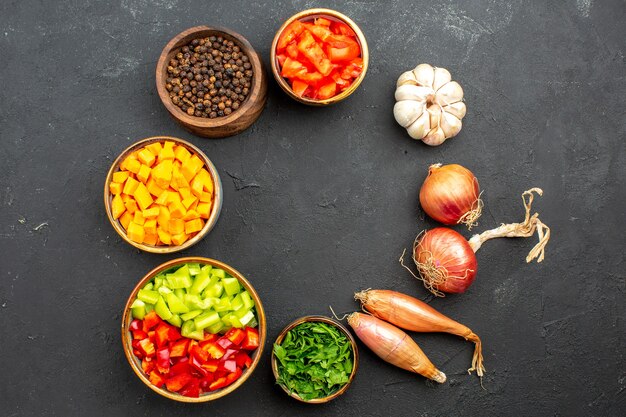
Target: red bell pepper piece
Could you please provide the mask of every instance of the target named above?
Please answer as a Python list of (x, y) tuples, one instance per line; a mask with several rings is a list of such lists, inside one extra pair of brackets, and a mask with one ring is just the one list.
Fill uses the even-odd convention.
[(149, 337), (147, 333), (142, 330), (137, 330), (132, 332), (133, 338), (134, 339), (140, 339), (138, 340), (144, 339)]
[(166, 383), (165, 378), (155, 370), (154, 370), (150, 372), (149, 377), (150, 382), (154, 385), (160, 388), (161, 387)]
[(142, 361), (142, 370), (143, 370), (145, 374), (150, 374), (150, 372), (154, 369), (155, 365), (154, 361), (153, 361), (148, 358), (143, 360)]
[(318, 89), (317, 98), (322, 99), (327, 99), (332, 97), (336, 95), (336, 82), (332, 81), (328, 83), (323, 85)]
[(235, 360), (236, 362), (238, 367), (243, 369), (244, 367), (249, 368), (252, 362), (252, 359), (244, 352), (240, 352), (236, 355)]
[(188, 360), (186, 361), (182, 361), (181, 359), (181, 361), (172, 366), (171, 366), (170, 370), (169, 375), (175, 375), (190, 374), (192, 370)]
[(214, 373), (218, 371), (219, 365), (219, 361), (216, 359), (209, 359), (202, 364), (202, 366), (206, 371), (210, 373)]
[(182, 338), (180, 331), (177, 327), (173, 326), (168, 326), (169, 330), (168, 335), (168, 339), (171, 343), (172, 342), (176, 341)]
[(162, 373), (168, 373), (170, 369), (170, 350), (166, 347), (161, 347), (157, 352), (156, 360), (157, 364), (157, 369)]
[(132, 332), (143, 329), (142, 328), (142, 324), (141, 320), (135, 319), (133, 320), (132, 320), (129, 326), (129, 330)]
[(209, 391), (213, 391), (224, 387), (228, 385), (226, 379), (225, 375), (224, 377), (220, 377), (214, 380), (209, 386)]
[(225, 350), (231, 348), (236, 347), (230, 340), (223, 336), (219, 339), (217, 340), (216, 344), (220, 346)]
[(133, 349), (133, 352), (136, 357), (141, 360), (144, 359), (144, 355), (137, 349)]
[(192, 357), (194, 357), (200, 361), (203, 362), (209, 359), (209, 353), (205, 350), (201, 348), (200, 348), (197, 344), (190, 349), (190, 353)]
[(147, 332), (151, 330), (157, 326), (161, 321), (160, 317), (157, 314), (154, 310), (145, 315), (143, 322), (143, 331)]
[(241, 329), (232, 327), (224, 336), (234, 344), (238, 346), (242, 343), (245, 338), (245, 332)]
[(164, 346), (168, 343), (169, 339), (169, 335), (170, 327), (164, 323), (160, 323), (156, 328), (155, 333), (155, 339), (157, 347), (162, 347)]
[(200, 388), (204, 391), (209, 391), (209, 388), (210, 384), (214, 381), (214, 377), (212, 373), (207, 373), (207, 375), (201, 379), (200, 384)]
[(186, 338), (182, 338), (170, 344), (170, 358), (181, 357), (186, 356), (188, 352), (188, 348), (190, 343), (190, 340)]
[(166, 386), (169, 391), (176, 392), (180, 391), (183, 387), (193, 379), (192, 375), (188, 373), (181, 373), (173, 376), (169, 378), (165, 381)]
[(234, 359), (234, 356), (240, 351), (234, 347), (232, 348), (226, 349), (226, 351), (224, 355), (220, 360), (224, 361), (230, 359)]
[(195, 373), (196, 373), (201, 377), (205, 377), (208, 373), (208, 371), (203, 367), (203, 363), (198, 359), (195, 356), (191, 355), (190, 357), (189, 364)]
[(203, 348), (207, 345), (212, 343), (218, 340), (219, 338), (220, 337), (216, 334), (207, 334), (204, 340), (199, 342), (199, 346)]
[(233, 372), (227, 375), (226, 379), (227, 385), (229, 385), (238, 379), (242, 374), (242, 370), (239, 368), (235, 368), (237, 369)]
[[(203, 347), (203, 350), (207, 351), (209, 355), (210, 358), (215, 359), (220, 359), (225, 353), (225, 349), (216, 343), (209, 343)], [(231, 342), (226, 339), (230, 344)]]
[(138, 344), (138, 349), (142, 354), (145, 357), (151, 357), (155, 355), (155, 349), (154, 345), (150, 340), (146, 338), (147, 339), (140, 340)]
[(180, 390), (180, 394), (184, 396), (191, 397), (199, 397), (200, 391), (200, 380), (195, 378), (190, 381)]
[(237, 368), (237, 364), (235, 360), (233, 359), (228, 359), (230, 360), (220, 361), (219, 365), (219, 369), (222, 370), (226, 371), (229, 373), (235, 372)]
[[(315, 40), (309, 31), (302, 32), (302, 34), (298, 43), (298, 49), (320, 73), (325, 76), (329, 75), (333, 68), (331, 61), (326, 56), (322, 48)], [(319, 26), (314, 26), (320, 29), (327, 30)]]
[(329, 27), (331, 26), (331, 21), (327, 19), (323, 18), (319, 17), (321, 18), (316, 18), (314, 22), (315, 25)]
[(338, 35), (342, 35), (347, 36), (356, 37), (356, 35), (352, 29), (347, 25), (345, 23), (339, 22), (333, 22), (331, 25), (331, 31), (336, 34)]
[(241, 345), (241, 349), (248, 350), (253, 350), (259, 347), (259, 334), (257, 329), (249, 327), (247, 327), (243, 330), (246, 332), (246, 337)]

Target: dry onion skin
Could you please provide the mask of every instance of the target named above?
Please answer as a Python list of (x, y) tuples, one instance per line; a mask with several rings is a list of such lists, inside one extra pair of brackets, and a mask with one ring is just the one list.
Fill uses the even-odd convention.
[(385, 361), (400, 368), (416, 373), (439, 383), (445, 383), (446, 375), (436, 368), (411, 337), (403, 331), (393, 325), (368, 314), (353, 312), (347, 318), (348, 323), (352, 328), (359, 339), (378, 356)]
[(421, 233), (416, 237), (413, 248), (413, 260), (419, 272), (416, 276), (403, 262), (404, 252), (400, 259), (401, 264), (416, 278), (422, 281), (425, 287), (436, 296), (443, 296), (447, 293), (464, 293), (474, 280), (477, 269), (477, 262), (475, 253), (485, 241), (496, 238), (505, 237), (530, 237), (536, 233), (539, 241), (531, 250), (526, 258), (527, 264), (537, 258), (537, 262), (542, 262), (545, 255), (545, 248), (550, 238), (550, 228), (541, 221), (538, 213), (530, 214), (534, 193), (542, 195), (542, 190), (538, 188), (533, 188), (522, 193), (522, 198), (525, 209), (525, 220), (520, 223), (503, 224), (499, 227), (473, 236), (469, 241), (453, 230), (446, 228), (437, 228)]
[(483, 364), (482, 345), (481, 339), (468, 327), (449, 318), (422, 301), (404, 294), (390, 290), (377, 290), (369, 289), (355, 293), (354, 299), (360, 301), (363, 309), (380, 319), (388, 322), (402, 329), (417, 332), (438, 332), (454, 334), (474, 343), (475, 348), (472, 360), (472, 366), (468, 369), (468, 373), (475, 371), (479, 377), (483, 377), (485, 369)]
[(440, 164), (434, 164), (429, 167), (428, 175), (420, 189), (419, 198), (421, 206), (427, 215), (437, 221), (447, 225), (464, 224), (471, 230), (482, 213), (483, 202), (480, 198), (480, 187), (477, 179), (471, 171), (461, 165), (455, 164), (444, 165)]
[(466, 107), (463, 101), (463, 90), (459, 83), (451, 80), (451, 73), (444, 68), (439, 68), (426, 64), (420, 64), (412, 70), (405, 72), (398, 78), (395, 93), (396, 102), (393, 110), (396, 121), (402, 126), (413, 139), (422, 140), (426, 145), (435, 146), (442, 144), (445, 140), (455, 136), (459, 133), (462, 127), (462, 120), (466, 112)]

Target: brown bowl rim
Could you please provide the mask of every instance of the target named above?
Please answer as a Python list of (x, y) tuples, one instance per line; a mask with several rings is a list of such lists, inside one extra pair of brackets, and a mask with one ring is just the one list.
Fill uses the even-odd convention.
[(351, 384), (357, 372), (359, 359), (357, 343), (350, 331), (341, 323), (329, 317), (318, 315), (309, 315), (298, 318), (287, 325), (279, 334), (274, 343), (280, 344), (288, 332), (300, 324), (307, 322), (323, 322), (334, 326), (347, 336), (351, 344), (354, 359), (353, 368), (347, 383), (334, 393), (326, 397), (309, 400), (305, 400), (295, 393), (290, 391), (282, 384), (278, 383), (279, 374), (277, 362), (272, 348), (271, 355), (271, 366), (273, 374), (278, 384), (282, 389), (286, 393), (291, 397), (299, 401), (310, 404), (317, 404), (326, 403), (344, 394)]
[[(237, 270), (225, 263), (211, 258), (197, 257), (192, 256), (174, 259), (166, 262), (154, 268), (143, 277), (133, 289), (125, 305), (122, 317), (121, 334), (124, 353), (132, 369), (142, 382), (158, 394), (175, 401), (190, 403), (199, 403), (211, 401), (221, 398), (234, 391), (248, 379), (259, 363), (264, 349), (267, 335), (267, 328), (266, 317), (262, 303), (257, 292), (247, 279)], [(153, 385), (143, 373), (140, 365), (132, 352), (131, 337), (128, 329), (132, 318), (130, 307), (140, 289), (161, 272), (183, 263), (199, 263), (208, 264), (223, 269), (238, 280), (250, 294), (254, 301), (258, 320), (259, 340), (259, 346), (252, 356), (252, 364), (242, 374), (240, 378), (228, 387), (202, 395), (197, 398), (184, 396)]]
[[(260, 91), (265, 77), (263, 75), (264, 70), (260, 56), (244, 36), (225, 27), (200, 25), (186, 29), (172, 38), (163, 49), (156, 66), (156, 85), (159, 98), (172, 117), (184, 124), (203, 129), (217, 129), (233, 123), (246, 114), (256, 103), (250, 99), (255, 91)], [(169, 58), (173, 51), (181, 47), (189, 40), (203, 36), (206, 34), (222, 34), (235, 40), (249, 58), (253, 68), (253, 81), (248, 96), (241, 107), (229, 115), (213, 119), (191, 116), (182, 111), (179, 107), (173, 104), (163, 81), (166, 77), (166, 69)], [(188, 37), (191, 38), (186, 41), (182, 41)]]
[[(270, 61), (272, 73), (275, 79), (283, 91), (295, 100), (304, 104), (314, 106), (324, 106), (340, 102), (344, 100), (352, 94), (358, 88), (365, 77), (369, 64), (369, 50), (365, 36), (357, 24), (347, 16), (342, 13), (332, 9), (324, 8), (311, 8), (295, 14), (286, 20), (281, 26), (276, 33), (273, 40), (270, 52)], [(328, 99), (318, 100), (300, 97), (295, 94), (289, 84), (280, 74), (277, 63), (276, 50), (277, 44), (280, 36), (286, 27), (295, 20), (305, 18), (314, 15), (325, 15), (340, 20), (348, 25), (355, 33), (361, 48), (361, 56), (363, 60), (363, 71), (346, 90)]]
[[(194, 245), (204, 238), (213, 228), (217, 222), (221, 211), (223, 197), (223, 193), (221, 181), (218, 171), (212, 162), (203, 151), (191, 143), (179, 138), (168, 136), (154, 136), (142, 139), (130, 145), (123, 151), (118, 156), (111, 165), (106, 177), (104, 187), (104, 202), (105, 208), (109, 221), (115, 230), (127, 243), (141, 250), (152, 253), (163, 254), (174, 253), (188, 248)], [(201, 231), (181, 245), (173, 246), (154, 246), (135, 242), (130, 239), (118, 220), (113, 218), (111, 207), (112, 196), (110, 192), (109, 185), (115, 172), (119, 171), (119, 166), (126, 156), (135, 150), (146, 145), (159, 141), (171, 141), (184, 146), (188, 149), (196, 153), (203, 161), (214, 183), (214, 199), (210, 215)]]

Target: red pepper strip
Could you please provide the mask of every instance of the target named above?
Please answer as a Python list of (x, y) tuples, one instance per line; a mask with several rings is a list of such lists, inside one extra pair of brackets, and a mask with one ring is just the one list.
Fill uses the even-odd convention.
[(142, 353), (144, 357), (150, 357), (155, 355), (155, 348), (153, 343), (148, 339), (144, 339), (140, 341), (139, 342), (138, 350)]
[(215, 373), (218, 370), (219, 366), (219, 361), (216, 359), (209, 359), (202, 364), (202, 367), (207, 370), (207, 372), (211, 373)]
[(283, 31), (281, 35), (277, 44), (277, 51), (280, 52), (292, 41), (296, 39), (296, 37), (304, 30), (304, 26), (299, 20), (295, 20), (287, 26)]
[(142, 326), (141, 328), (142, 324), (141, 321), (137, 319), (133, 319), (135, 320), (132, 320), (129, 326), (129, 330), (132, 332), (139, 330), (141, 330)]
[(152, 329), (156, 327), (161, 321), (160, 317), (158, 316), (154, 310), (149, 313), (145, 315), (143, 322), (143, 331), (148, 332)]
[(154, 370), (150, 372), (149, 377), (150, 382), (154, 385), (160, 388), (161, 387), (166, 383), (165, 378), (155, 370)]
[(161, 347), (157, 352), (157, 369), (162, 373), (168, 373), (170, 370), (170, 350), (166, 347)]
[(190, 382), (193, 378), (189, 373), (182, 373), (171, 377), (167, 379), (165, 383), (168, 390), (173, 392), (177, 392), (181, 390), (186, 384)]
[(236, 328), (232, 327), (224, 336), (234, 344), (238, 346), (240, 345), (245, 338), (245, 332), (241, 329)]
[(191, 397), (199, 397), (200, 391), (200, 380), (194, 378), (188, 383), (184, 386), (184, 388), (180, 390), (180, 394), (184, 396)]
[(236, 363), (239, 368), (245, 368), (243, 367), (249, 368), (252, 362), (252, 359), (244, 352), (240, 352), (235, 356)]
[(188, 349), (190, 343), (190, 339), (184, 338), (170, 344), (170, 358), (178, 357), (182, 357), (187, 355)]
[(247, 327), (245, 329), (246, 335), (246, 339), (245, 337), (243, 344), (242, 342), (241, 348), (245, 350), (253, 350), (259, 347), (259, 333), (255, 328)]
[(199, 361), (204, 362), (209, 359), (209, 353), (205, 350), (203, 349), (198, 346), (192, 346), (194, 347), (190, 349), (190, 353), (192, 357), (194, 357), (199, 360)]
[(164, 323), (160, 323), (157, 327), (155, 331), (155, 340), (158, 347), (162, 347), (166, 345), (168, 343), (169, 339), (169, 335), (170, 327)]
[(170, 370), (169, 375), (172, 375), (190, 374), (192, 369), (190, 365), (188, 360), (184, 361), (184, 363), (181, 359), (181, 361), (171, 367)]

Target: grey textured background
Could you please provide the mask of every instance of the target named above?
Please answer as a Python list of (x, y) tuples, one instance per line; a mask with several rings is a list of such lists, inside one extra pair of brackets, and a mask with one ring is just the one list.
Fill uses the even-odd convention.
[[(624, 0), (400, 2), (337, 2), (285, 1), (265, 3), (170, 0), (72, 1), (2, 1), (0, 5), (0, 307), (0, 414), (9, 416), (130, 415), (197, 416), (256, 415), (583, 416), (617, 416), (626, 406), (624, 227), (626, 212), (624, 185), (626, 6)], [(252, 378), (232, 395), (212, 404), (184, 405), (161, 398), (143, 386), (126, 363), (119, 340), (120, 312), (132, 287), (149, 269), (173, 257), (140, 253), (122, 241), (107, 222), (102, 203), (103, 177), (116, 155), (137, 139), (160, 134), (182, 137), (201, 147), (217, 166), (224, 184), (224, 208), (216, 229), (201, 243), (182, 254), (214, 257), (233, 265), (250, 279), (263, 298), (269, 321), (269, 343), (290, 320), (302, 315), (357, 309), (351, 293), (367, 287), (392, 288), (416, 296), (471, 327), (484, 341), (487, 375), (482, 390), (476, 377), (466, 375), (472, 349), (468, 343), (448, 335), (415, 335), (417, 341), (435, 364), (447, 373), (450, 381), (441, 387), (381, 362), (362, 346), (360, 368), (355, 382), (343, 397), (325, 406), (305, 406), (290, 399), (272, 384), (268, 351)], [(314, 109), (295, 104), (271, 81), (267, 107), (258, 122), (242, 135), (224, 140), (203, 140), (180, 129), (168, 116), (154, 89), (154, 65), (165, 42), (183, 29), (200, 24), (224, 25), (244, 34), (268, 62), (270, 41), (282, 21), (299, 10), (326, 5), (347, 13), (361, 26), (369, 41), (372, 62), (364, 83), (348, 101), (330, 108)], [(480, 269), (475, 284), (463, 295), (434, 300), (396, 261), (420, 230), (436, 225), (418, 209), (417, 191), (431, 162), (459, 163), (472, 169), (481, 182), (486, 209), (477, 231), (522, 218), (520, 192), (535, 185), (546, 191), (534, 207), (554, 232), (543, 264), (525, 264), (523, 259), (535, 240), (502, 239), (486, 243), (478, 255)], [(448, 68), (464, 88), (468, 112), (461, 135), (434, 149), (412, 141), (394, 121), (391, 112), (395, 78), (421, 61)]]

